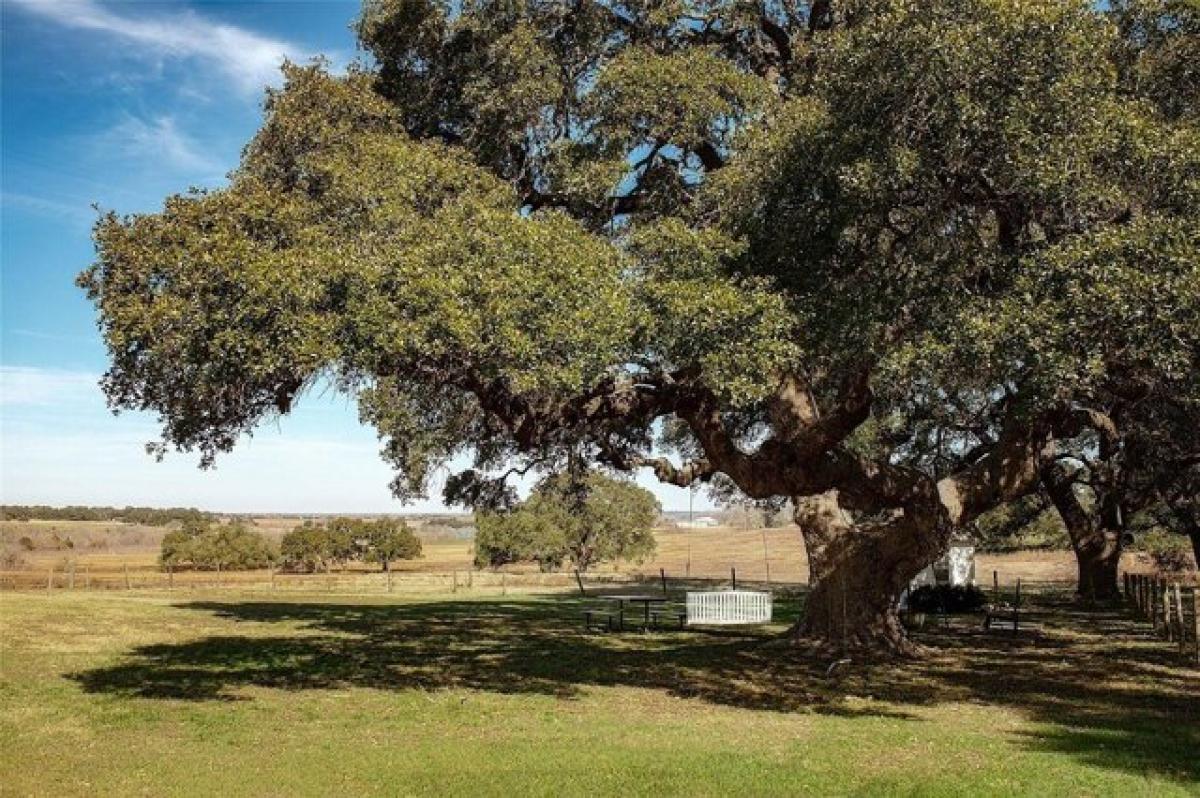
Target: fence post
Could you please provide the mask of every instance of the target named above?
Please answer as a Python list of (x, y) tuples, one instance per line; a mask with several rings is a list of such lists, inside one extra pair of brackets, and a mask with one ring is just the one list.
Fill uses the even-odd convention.
[(665, 568), (660, 568), (660, 576), (663, 594), (664, 596), (668, 595), (667, 580), (665, 574)]
[(501, 580), (502, 596), (507, 596), (506, 581), (506, 574), (502, 572), (501, 576)]
[(1130, 604), (1131, 590), (1130, 592), (1131, 577), (1129, 573), (1126, 571), (1123, 575), (1123, 585), (1124, 589), (1123, 596), (1126, 604)]
[(90, 566), (85, 565), (85, 576), (84, 574), (85, 582), (85, 589), (90, 589)]
[(1178, 621), (1177, 638), (1181, 653), (1186, 653), (1186, 642), (1187, 634), (1186, 630), (1181, 588), (1178, 582), (1173, 585), (1176, 613)]
[(582, 580), (580, 572), (577, 568), (574, 572), (576, 578), (577, 584), (579, 588), (581, 596), (586, 597), (586, 592)]
[(68, 580), (68, 589), (74, 590), (75, 586), (75, 573), (76, 567), (74, 561), (69, 563)]
[(764, 554), (765, 578), (768, 585), (771, 583), (770, 572), (769, 552), (767, 538), (766, 528), (765, 527), (761, 530)]
[(53, 578), (54, 568), (52, 564), (48, 571), (47, 583), (46, 588), (48, 592), (53, 589)]
[(458, 583), (457, 570), (452, 571), (452, 593), (456, 594), (458, 591)]
[(735, 592), (737, 589), (736, 567), (731, 566), (731, 570), (732, 588)]
[(1157, 578), (1148, 578), (1148, 604), (1149, 616), (1152, 624), (1153, 630), (1156, 635), (1159, 633), (1159, 621), (1160, 611), (1158, 606), (1157, 591)]
[(1161, 584), (1162, 589), (1163, 609), (1163, 616), (1166, 640), (1172, 642), (1175, 638), (1175, 623), (1173, 617), (1174, 613), (1171, 598), (1171, 589), (1169, 584), (1164, 579)]
[(124, 577), (125, 589), (128, 590), (131, 588), (130, 579), (128, 571), (128, 567), (127, 563), (123, 563), (123, 573)]
[(1163, 619), (1165, 628), (1166, 638), (1169, 642), (1174, 640), (1174, 628), (1173, 611), (1171, 605), (1171, 601), (1170, 586), (1164, 577), (1161, 582), (1163, 609)]
[(468, 570), (467, 579), (467, 583), (466, 587), (470, 590), (473, 586), (473, 579), (474, 567)]
[(1196, 650), (1196, 663), (1200, 666), (1200, 583), (1193, 588), (1193, 610), (1194, 632), (1194, 638)]

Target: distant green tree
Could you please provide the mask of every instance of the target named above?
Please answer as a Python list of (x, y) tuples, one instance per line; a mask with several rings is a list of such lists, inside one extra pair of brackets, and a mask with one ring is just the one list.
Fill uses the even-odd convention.
[(367, 536), (366, 522), (360, 519), (345, 517), (337, 517), (328, 522), (326, 529), (327, 538), (326, 547), (326, 557), (330, 563), (343, 567), (350, 561), (364, 559)]
[(543, 571), (552, 571), (560, 567), (568, 555), (564, 531), (556, 522), (556, 518), (526, 507), (519, 507), (508, 512), (483, 511), (476, 514), (475, 563), (481, 567), (496, 567), (513, 562), (536, 562)]
[(302, 525), (297, 526), (283, 536), (280, 543), (281, 562), (285, 568), (310, 572), (327, 569), (330, 557), (328, 544), (329, 538), (326, 527), (306, 520)]
[(379, 563), (384, 571), (389, 571), (391, 561), (406, 559), (415, 559), (421, 555), (421, 542), (403, 520), (388, 518), (380, 518), (362, 525), (366, 535), (365, 559), (369, 562)]
[(1071, 548), (1071, 540), (1065, 526), (1048, 497), (1040, 493), (1035, 493), (993, 509), (976, 520), (971, 531), (975, 545), (983, 552), (1001, 552), (1028, 549), (1065, 550)]
[(167, 533), (161, 544), (160, 559), (161, 565), (178, 568), (245, 570), (267, 567), (275, 561), (277, 554), (270, 542), (259, 532), (238, 521), (227, 524), (215, 524), (205, 519), (193, 519), (185, 522), (181, 528)]
[(653, 552), (655, 545), (652, 529), (662, 510), (653, 494), (629, 481), (592, 472), (582, 476), (555, 474), (541, 481), (522, 505), (507, 513), (482, 513), (477, 516), (476, 563), (493, 566), (516, 561), (536, 561), (545, 570), (553, 570), (569, 559), (580, 572), (601, 562), (619, 559), (641, 560)]

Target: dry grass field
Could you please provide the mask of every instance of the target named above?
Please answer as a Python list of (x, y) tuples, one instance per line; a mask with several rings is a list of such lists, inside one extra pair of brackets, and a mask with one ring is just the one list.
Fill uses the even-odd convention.
[[(206, 588), (228, 587), (349, 592), (387, 592), (391, 590), (449, 590), (494, 586), (512, 590), (572, 587), (575, 578), (571, 573), (541, 574), (534, 565), (507, 566), (500, 571), (473, 570), (473, 542), (456, 537), (446, 528), (433, 525), (416, 527), (424, 542), (421, 559), (397, 562), (390, 580), (375, 567), (356, 563), (328, 574), (273, 574), (267, 570), (222, 573), (187, 571), (167, 575), (158, 565), (158, 551), (165, 528), (116, 523), (36, 521), (0, 521), (0, 532), (7, 551), (15, 551), (20, 561), (0, 564), (0, 589), (71, 588), (75, 589)], [(792, 525), (768, 529), (721, 527), (705, 529), (662, 528), (656, 532), (658, 544), (655, 554), (645, 562), (605, 564), (586, 576), (591, 580), (659, 579), (660, 569), (671, 579), (687, 578), (730, 581), (734, 569), (740, 582), (804, 585), (810, 576), (799, 530)], [(1070, 581), (1075, 567), (1071, 553), (1054, 551), (979, 555), (977, 562), (980, 583), (989, 583), (994, 570), (1002, 583)], [(254, 519), (256, 527), (275, 542), (303, 519), (295, 517), (267, 516)], [(24, 537), (36, 542), (30, 552), (16, 544)], [(1141, 566), (1131, 554), (1125, 566), (1136, 571)]]
[[(0, 563), (0, 589), (30, 588), (137, 588), (251, 586), (364, 592), (387, 591), (387, 578), (374, 566), (355, 563), (327, 575), (272, 574), (266, 570), (227, 573), (181, 572), (169, 576), (158, 566), (158, 551), (165, 528), (116, 523), (36, 521), (0, 521), (0, 533), (7, 551), (17, 551), (19, 563)], [(798, 528), (789, 526), (767, 529), (720, 527), (704, 529), (664, 528), (656, 531), (657, 551), (646, 562), (605, 564), (588, 575), (590, 579), (658, 579), (661, 568), (670, 579), (689, 578), (729, 581), (734, 569), (740, 582), (802, 584), (808, 582), (808, 565)], [(394, 563), (393, 590), (401, 583), (412, 589), (483, 585), (504, 585), (514, 588), (568, 587), (575, 582), (571, 573), (541, 574), (534, 565), (512, 565), (498, 571), (473, 571), (473, 542), (455, 537), (444, 526), (417, 526), (424, 545), (421, 559)], [(994, 570), (1002, 584), (1010, 585), (1020, 578), (1027, 582), (1069, 582), (1074, 576), (1074, 556), (1065, 551), (1032, 551), (1000, 554), (980, 554), (977, 558), (978, 580), (989, 585)], [(257, 528), (275, 542), (304, 519), (296, 517), (266, 516), (253, 519)], [(1128, 554), (1125, 570), (1149, 570), (1134, 554)], [(37, 548), (28, 552), (15, 544), (24, 536), (36, 542)]]

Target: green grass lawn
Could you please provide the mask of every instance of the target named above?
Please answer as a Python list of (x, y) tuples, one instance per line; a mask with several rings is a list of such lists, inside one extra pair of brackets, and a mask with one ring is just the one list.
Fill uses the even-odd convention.
[(366, 794), (573, 795), (577, 794), (714, 795), (880, 794), (891, 795), (1200, 795), (1200, 671), (1181, 667), (1178, 653), (1117, 613), (1085, 613), (1044, 595), (1032, 619), (1037, 628), (1014, 640), (963, 624), (922, 635), (931, 652), (922, 662), (851, 665), (826, 679), (824, 664), (772, 638), (773, 630), (727, 633), (584, 634), (577, 599), (554, 596), (422, 599), (218, 594), (61, 594), (0, 594), (0, 792), (4, 795), (305, 795)]

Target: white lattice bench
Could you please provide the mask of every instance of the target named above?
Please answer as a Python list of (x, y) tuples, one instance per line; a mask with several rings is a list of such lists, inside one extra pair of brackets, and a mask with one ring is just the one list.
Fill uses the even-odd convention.
[(767, 623), (771, 621), (772, 611), (772, 597), (770, 593), (758, 591), (735, 590), (731, 591), (692, 592), (686, 593), (686, 624), (691, 625), (742, 625)]

